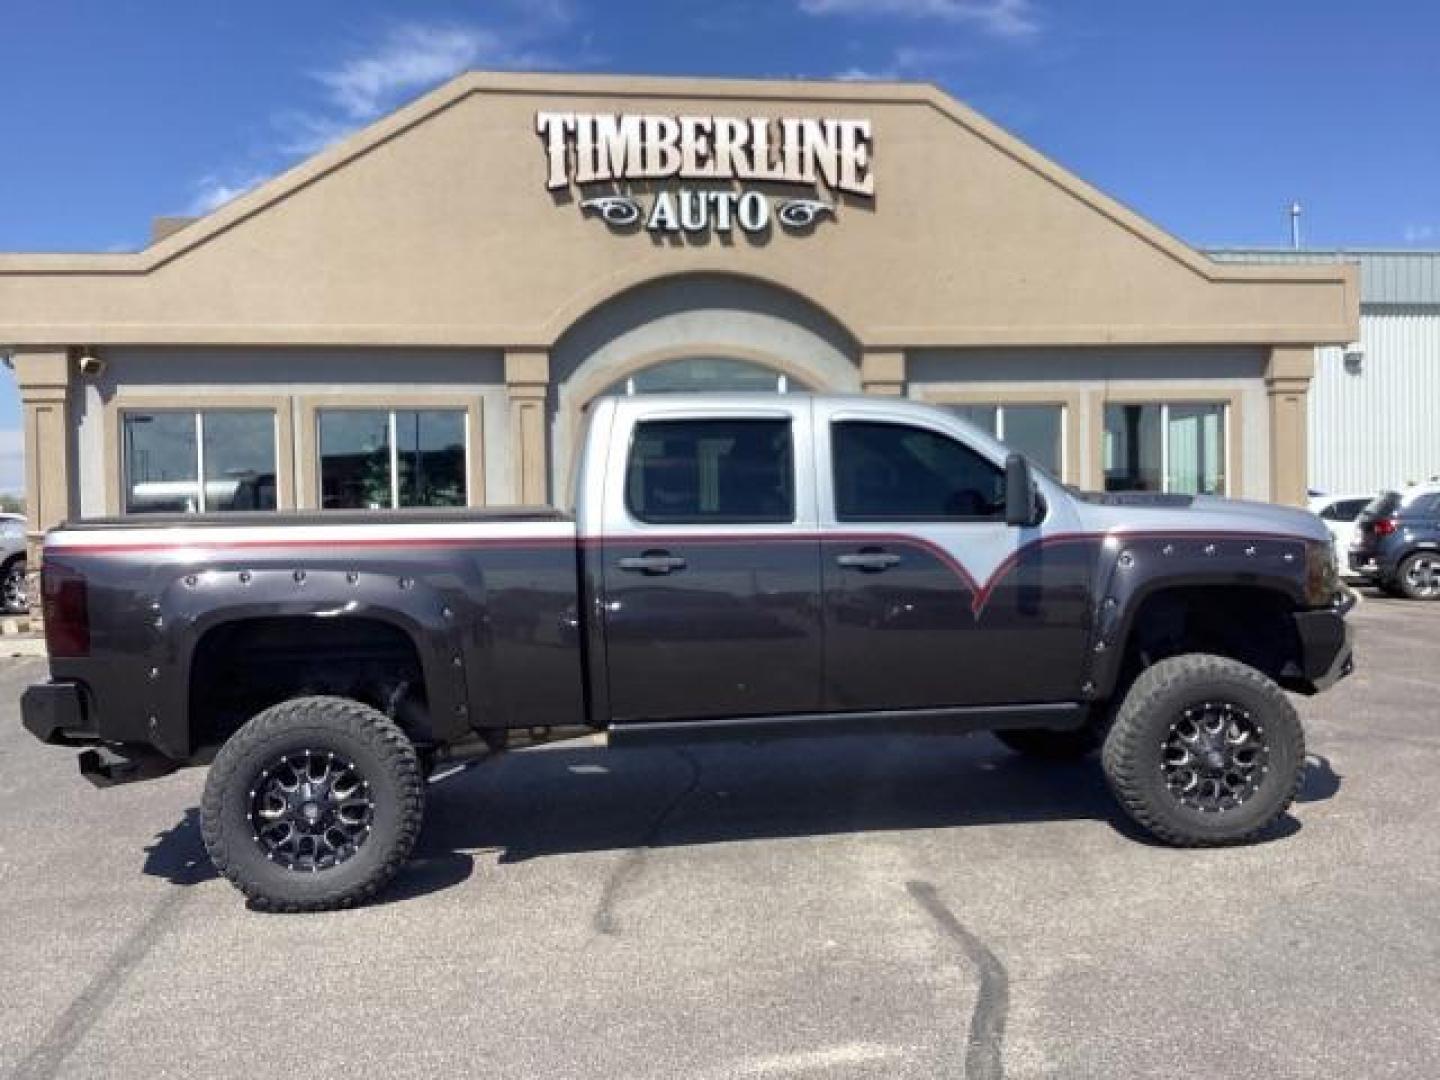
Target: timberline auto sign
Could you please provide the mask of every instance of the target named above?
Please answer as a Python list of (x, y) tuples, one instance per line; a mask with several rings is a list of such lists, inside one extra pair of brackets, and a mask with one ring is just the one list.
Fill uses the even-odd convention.
[[(661, 187), (646, 203), (638, 194), (614, 193), (583, 198), (578, 205), (618, 230), (639, 226), (656, 233), (732, 232), (764, 233), (774, 220), (789, 232), (805, 232), (836, 212), (835, 195), (874, 196), (871, 125), (868, 120), (832, 119), (560, 113), (537, 113), (537, 131), (543, 140), (547, 162), (546, 188), (553, 191), (596, 184), (620, 185), (641, 181), (681, 181), (680, 185)], [(774, 199), (746, 184), (763, 183), (806, 187), (809, 195)], [(690, 186), (684, 181), (706, 181), (703, 187)]]

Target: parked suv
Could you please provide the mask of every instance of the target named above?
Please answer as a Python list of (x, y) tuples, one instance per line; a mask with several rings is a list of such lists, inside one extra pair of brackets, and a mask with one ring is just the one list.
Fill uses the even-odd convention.
[(1349, 567), (1386, 591), (1414, 599), (1440, 600), (1440, 484), (1431, 483), (1410, 488), (1403, 492), (1385, 492), (1375, 498), (1360, 515), (1349, 553)]
[(1373, 500), (1373, 496), (1366, 494), (1333, 494), (1312, 496), (1309, 502), (1309, 510), (1320, 518), (1333, 538), (1338, 564), (1346, 567), (1346, 556), (1356, 536), (1358, 517)]
[(26, 584), (26, 520), (23, 515), (0, 513), (0, 612), (7, 614), (26, 612), (28, 603)]

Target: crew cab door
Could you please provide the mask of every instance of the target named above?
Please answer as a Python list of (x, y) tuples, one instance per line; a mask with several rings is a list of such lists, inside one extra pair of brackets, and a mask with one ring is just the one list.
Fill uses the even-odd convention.
[(1047, 531), (1055, 539), (1055, 516), (1035, 528), (1004, 523), (1005, 481), (1003, 467), (945, 428), (858, 407), (817, 419), (822, 467), (821, 496), (826, 708), (832, 710), (886, 710), (1078, 700), (1088, 623), (1091, 548), (1077, 543), (1044, 544)]
[(618, 405), (605, 480), (601, 594), (610, 717), (618, 721), (675, 720), (808, 712), (820, 708), (820, 574), (816, 533), (813, 451), (808, 398), (775, 407), (674, 409), (643, 399)]

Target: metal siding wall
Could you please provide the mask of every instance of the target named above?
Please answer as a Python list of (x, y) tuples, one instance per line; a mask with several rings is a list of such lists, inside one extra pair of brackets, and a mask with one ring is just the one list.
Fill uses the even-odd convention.
[(1382, 308), (1361, 311), (1361, 337), (1364, 353), (1361, 373), (1353, 375), (1344, 370), (1343, 349), (1318, 348), (1315, 378), (1310, 396), (1310, 486), (1320, 491), (1366, 493), (1440, 475), (1440, 306)]

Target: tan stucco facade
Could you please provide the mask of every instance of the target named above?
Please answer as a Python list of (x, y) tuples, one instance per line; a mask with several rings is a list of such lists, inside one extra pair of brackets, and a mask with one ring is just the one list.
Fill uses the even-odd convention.
[[(0, 256), (0, 346), (11, 352), (25, 408), (29, 508), (36, 530), (70, 515), (117, 510), (121, 472), (116, 417), (127, 401), (269, 408), (276, 411), (280, 505), (315, 506), (314, 410), (328, 393), (363, 401), (444, 400), (467, 412), (469, 502), (537, 502), (560, 496), (579, 414), (590, 397), (636, 369), (688, 355), (732, 356), (771, 367), (804, 386), (960, 402), (1053, 402), (1065, 408), (1065, 473), (1079, 483), (1099, 480), (1099, 417), (1106, 401), (1214, 401), (1228, 408), (1227, 473), (1232, 493), (1295, 502), (1305, 494), (1305, 400), (1314, 345), (1351, 342), (1358, 334), (1358, 275), (1351, 265), (1219, 265), (1203, 257), (931, 86), (467, 74), (200, 220), (171, 230), (139, 254)], [(667, 181), (550, 190), (536, 117), (545, 112), (858, 119), (868, 122), (874, 195), (816, 192), (835, 212), (812, 229), (666, 235), (609, 227), (579, 201), (610, 192), (654, 195)], [(81, 353), (104, 361), (104, 375), (80, 372)], [(795, 194), (761, 182), (767, 198)]]

